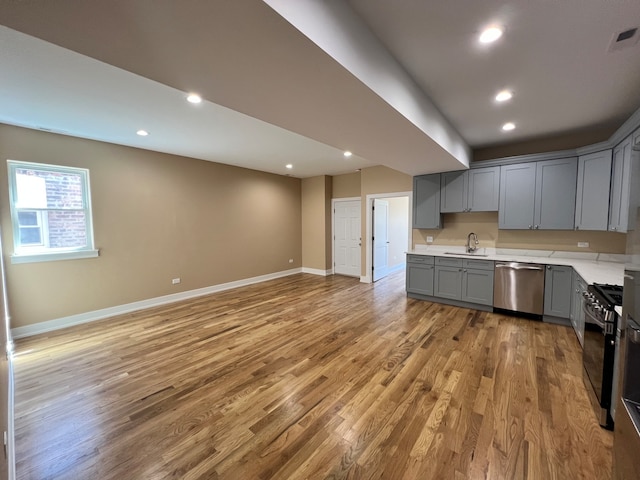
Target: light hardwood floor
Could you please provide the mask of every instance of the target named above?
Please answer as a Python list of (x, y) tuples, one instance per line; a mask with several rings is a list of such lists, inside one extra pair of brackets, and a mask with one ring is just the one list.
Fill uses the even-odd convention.
[(370, 286), (340, 275), (326, 278), (302, 274), (17, 341), (15, 364), (17, 472), (20, 480), (70, 479), (87, 480), (231, 479), (235, 480), (266, 479), (610, 479), (612, 435), (599, 427), (582, 381), (580, 347), (571, 329), (518, 318), (406, 299), (402, 271)]

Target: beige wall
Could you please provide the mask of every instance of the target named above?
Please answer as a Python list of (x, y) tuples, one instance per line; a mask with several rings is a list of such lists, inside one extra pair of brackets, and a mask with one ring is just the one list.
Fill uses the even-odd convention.
[(317, 176), (315, 177), (302, 179), (302, 267), (324, 270), (331, 269), (332, 255), (331, 250), (332, 246), (331, 237), (331, 202), (332, 180), (330, 176)]
[[(298, 179), (186, 158), (4, 125), (0, 125), (0, 158), (88, 168), (90, 172), (95, 239), (101, 254), (98, 258), (12, 265), (9, 259), (13, 249), (7, 186), (7, 167), (0, 168), (1, 215), (12, 327), (16, 327), (160, 296), (286, 270), (302, 266), (301, 235), (301, 183)], [(179, 285), (171, 285), (171, 279), (177, 277), (183, 280)]]
[(573, 149), (600, 142), (607, 140), (613, 135), (619, 125), (614, 125), (591, 129), (565, 134), (523, 141), (504, 145), (490, 146), (474, 149), (473, 154), (473, 161), (479, 161), (521, 155), (558, 151), (568, 149)]
[[(434, 236), (434, 245), (454, 245), (461, 246), (465, 245), (468, 233), (474, 232), (478, 235), (479, 247), (493, 247), (504, 248), (553, 250), (625, 254), (626, 235), (617, 233), (603, 232), (538, 230), (539, 231), (523, 230), (498, 230), (498, 212), (474, 212), (469, 213), (455, 213), (443, 215), (443, 228), (439, 230), (413, 230), (413, 244), (426, 244), (426, 236)], [(589, 242), (589, 248), (577, 248), (577, 242)]]
[(361, 194), (364, 203), (367, 194), (388, 193), (411, 191), (413, 187), (413, 181), (411, 176), (384, 166), (366, 168), (361, 170)]
[(355, 173), (336, 175), (332, 177), (332, 198), (343, 198), (360, 197), (361, 193), (361, 176), (360, 172), (355, 172)]
[[(363, 239), (367, 237), (366, 230), (367, 207), (366, 196), (372, 194), (377, 194), (407, 192), (412, 191), (413, 187), (413, 177), (384, 166), (366, 168), (361, 170), (361, 200), (362, 210), (361, 221), (362, 225), (361, 234)], [(367, 263), (366, 260), (367, 254), (365, 246), (367, 242), (362, 242), (361, 257), (361, 271), (363, 276), (367, 276), (366, 267)]]
[(389, 203), (389, 258), (388, 263), (390, 268), (405, 263), (406, 259), (405, 253), (408, 248), (409, 232), (408, 201), (408, 197), (395, 197), (386, 199)]

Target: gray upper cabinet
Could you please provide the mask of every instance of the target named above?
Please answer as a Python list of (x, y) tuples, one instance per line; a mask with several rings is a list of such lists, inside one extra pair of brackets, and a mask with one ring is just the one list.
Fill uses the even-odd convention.
[(548, 265), (545, 274), (544, 307), (544, 315), (562, 318), (569, 319), (571, 314), (571, 303), (573, 280), (573, 268), (569, 266), (564, 266)]
[(608, 230), (618, 232), (626, 232), (628, 220), (631, 171), (632, 137), (630, 136), (613, 149), (613, 155), (611, 177), (611, 189), (609, 209), (609, 223)]
[(413, 228), (422, 229), (437, 229), (441, 228), (440, 200), (440, 174), (427, 175), (417, 176), (413, 178)]
[(499, 229), (560, 229), (573, 230), (575, 218), (575, 204), (577, 169), (577, 157), (562, 159), (501, 166), (499, 218)]
[(577, 157), (573, 157), (565, 159), (537, 162), (536, 189), (536, 198), (534, 220), (534, 228), (549, 230), (574, 230), (577, 170)]
[(440, 207), (441, 212), (446, 213), (466, 211), (467, 207), (468, 175), (466, 171), (455, 171), (453, 172), (446, 172), (441, 174)]
[(472, 169), (468, 171), (468, 211), (498, 211), (499, 203), (500, 179), (500, 167), (488, 167), (482, 168)]
[(499, 228), (504, 229), (531, 229), (535, 223), (533, 221), (535, 198), (536, 163), (523, 163), (519, 164), (501, 166), (500, 194), (499, 215)]
[(607, 231), (608, 227), (612, 150), (607, 150), (578, 157), (578, 169), (575, 216), (575, 230)]
[(441, 185), (441, 212), (445, 213), (456, 212), (485, 211), (497, 211), (499, 204), (500, 166), (472, 169), (462, 172), (447, 172), (442, 174)]

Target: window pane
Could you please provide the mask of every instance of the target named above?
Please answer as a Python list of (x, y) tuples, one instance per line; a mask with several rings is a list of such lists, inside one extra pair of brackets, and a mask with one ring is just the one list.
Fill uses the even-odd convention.
[(54, 210), (48, 212), (48, 244), (50, 248), (59, 248), (82, 247), (87, 246), (86, 217), (83, 211)]
[(20, 227), (20, 241), (21, 245), (42, 245), (41, 231), (40, 227)]
[(64, 208), (77, 209), (84, 209), (82, 188), (83, 184), (81, 173), (63, 172), (58, 172), (34, 169), (18, 168), (16, 172), (17, 208), (53, 208), (60, 209)]
[(18, 220), (20, 226), (38, 226), (38, 213), (33, 211), (22, 211), (18, 213)]

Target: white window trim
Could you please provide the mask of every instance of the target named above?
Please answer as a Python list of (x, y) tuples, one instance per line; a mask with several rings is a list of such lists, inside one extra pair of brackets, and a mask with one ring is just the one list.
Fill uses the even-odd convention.
[[(94, 241), (89, 169), (80, 168), (11, 160), (7, 160), (9, 181), (10, 206), (14, 245), (14, 251), (11, 257), (11, 264), (29, 263), (87, 258), (94, 258), (99, 256), (99, 250), (95, 248)], [(67, 248), (40, 250), (30, 247), (16, 248), (19, 242), (16, 236), (19, 229), (15, 228), (18, 224), (17, 213), (18, 209), (14, 208), (16, 187), (15, 180), (15, 172), (17, 168), (40, 169), (65, 173), (74, 170), (82, 174), (84, 178), (84, 193), (83, 199), (86, 205), (83, 210), (86, 215), (86, 227), (87, 245), (82, 248)]]
[(14, 253), (11, 257), (11, 263), (14, 264), (33, 263), (40, 262), (88, 258), (94, 258), (99, 256), (99, 250), (95, 249), (89, 250), (83, 250), (67, 251), (25, 254), (24, 253), (18, 254)]

